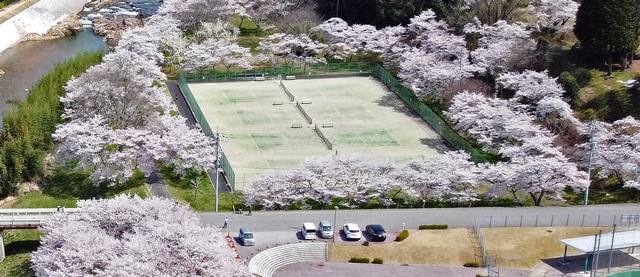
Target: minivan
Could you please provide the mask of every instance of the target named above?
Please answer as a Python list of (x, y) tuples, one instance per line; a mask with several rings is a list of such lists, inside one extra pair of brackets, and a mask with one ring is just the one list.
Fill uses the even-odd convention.
[(247, 228), (240, 228), (239, 235), (239, 239), (242, 245), (247, 246), (251, 246), (255, 245), (255, 240), (252, 232)]
[(316, 234), (317, 230), (314, 224), (309, 222), (305, 223), (303, 223), (301, 230), (301, 232), (303, 239), (308, 240), (312, 240), (316, 239)]
[(329, 239), (333, 238), (334, 234), (333, 226), (327, 220), (323, 220), (319, 222), (318, 228), (320, 232), (320, 237), (322, 238)]

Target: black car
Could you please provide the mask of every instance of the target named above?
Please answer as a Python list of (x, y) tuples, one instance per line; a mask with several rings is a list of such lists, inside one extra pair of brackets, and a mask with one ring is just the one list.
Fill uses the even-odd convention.
[(386, 233), (382, 225), (377, 224), (373, 224), (371, 225), (367, 225), (365, 229), (365, 230), (371, 241), (385, 241), (386, 239)]

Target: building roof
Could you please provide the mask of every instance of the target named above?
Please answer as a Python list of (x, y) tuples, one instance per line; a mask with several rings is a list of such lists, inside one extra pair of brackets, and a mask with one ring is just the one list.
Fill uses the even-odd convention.
[[(614, 237), (611, 233), (602, 234), (600, 244), (600, 251), (605, 251), (611, 249), (615, 250), (618, 249), (622, 249), (640, 246), (640, 230), (632, 230), (630, 231), (626, 231), (616, 232)], [(595, 239), (595, 235), (559, 240), (564, 244), (585, 253), (592, 253), (598, 248)], [(613, 238), (613, 249), (612, 246), (612, 236)]]

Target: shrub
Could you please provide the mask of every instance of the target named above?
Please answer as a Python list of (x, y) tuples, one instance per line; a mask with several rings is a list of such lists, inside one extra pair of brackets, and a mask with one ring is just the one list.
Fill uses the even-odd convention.
[(396, 238), (395, 241), (402, 241), (409, 237), (409, 232), (408, 230), (404, 230), (400, 232)]
[(421, 230), (426, 230), (443, 229), (448, 229), (448, 225), (446, 224), (429, 224), (427, 225), (420, 225), (418, 229)]
[(370, 263), (370, 259), (369, 258), (361, 257), (353, 257), (348, 261), (351, 263), (366, 263), (366, 264)]
[(480, 264), (477, 262), (468, 262), (466, 263), (462, 266), (467, 267), (471, 267), (475, 268), (480, 267)]
[(3, 116), (3, 128), (0, 133), (0, 191), (0, 195), (7, 195), (15, 190), (15, 183), (37, 179), (44, 175), (44, 155), (54, 146), (51, 134), (55, 131), (55, 127), (60, 121), (61, 107), (59, 97), (65, 94), (64, 85), (74, 76), (78, 76), (91, 66), (100, 62), (103, 54), (99, 53), (84, 53), (56, 66), (40, 79), (32, 88), (26, 100), (18, 103), (12, 108), (7, 110)]
[(585, 68), (579, 67), (574, 69), (573, 69), (571, 73), (572, 76), (575, 77), (577, 83), (580, 87), (584, 87), (589, 84), (592, 78), (591, 72), (587, 69)]
[(565, 71), (560, 74), (558, 80), (559, 84), (562, 86), (565, 91), (564, 97), (568, 99), (572, 107), (575, 107), (579, 105), (579, 92), (580, 88), (575, 77), (570, 73)]
[(374, 258), (372, 262), (370, 263), (375, 264), (383, 264), (383, 259), (379, 258)]

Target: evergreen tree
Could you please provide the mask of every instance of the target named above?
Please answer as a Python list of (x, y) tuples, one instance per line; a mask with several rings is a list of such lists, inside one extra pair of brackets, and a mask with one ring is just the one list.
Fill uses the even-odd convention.
[(640, 0), (583, 0), (577, 14), (575, 33), (580, 41), (582, 47), (588, 55), (592, 55), (600, 59), (607, 59), (607, 63), (609, 67), (609, 74), (612, 74), (612, 64), (615, 59), (620, 60), (625, 68), (639, 44), (640, 26)]

